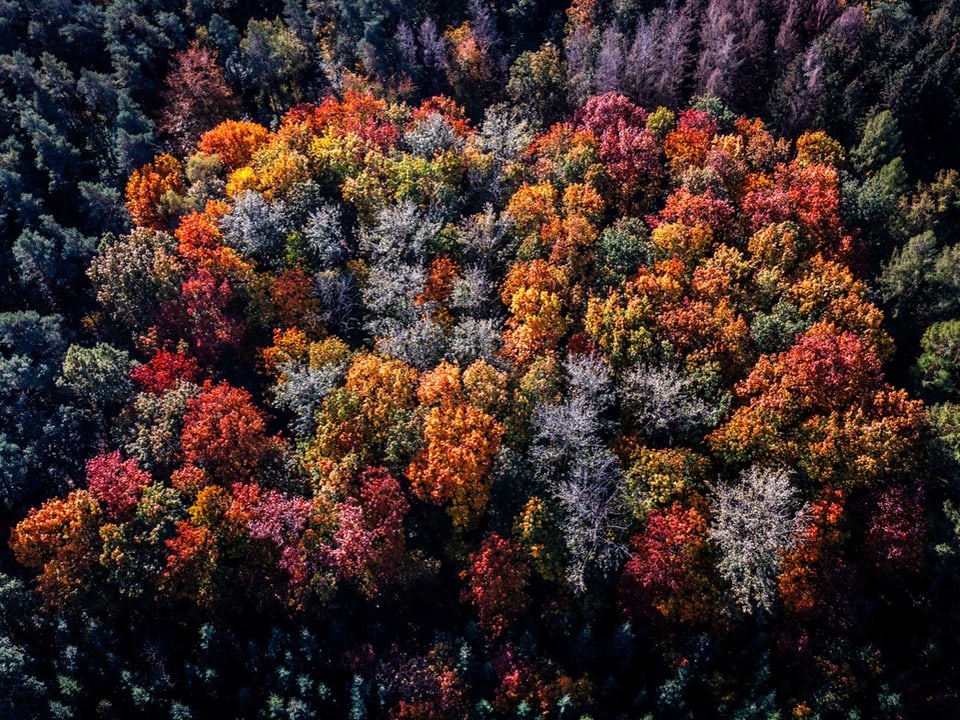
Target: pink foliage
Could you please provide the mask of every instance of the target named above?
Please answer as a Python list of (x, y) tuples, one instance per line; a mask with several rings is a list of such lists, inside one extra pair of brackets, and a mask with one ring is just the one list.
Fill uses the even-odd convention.
[(116, 518), (126, 515), (136, 506), (142, 491), (151, 481), (151, 475), (140, 469), (134, 459), (122, 460), (119, 450), (108, 453), (96, 456), (88, 461), (86, 467), (87, 481), (89, 492), (104, 505), (109, 515)]
[(231, 489), (233, 500), (227, 516), (239, 519), (244, 523), (251, 537), (262, 540), (270, 540), (279, 546), (295, 541), (302, 533), (310, 515), (312, 504), (307, 498), (286, 495), (276, 490), (265, 490), (255, 484), (235, 484)]
[(614, 182), (619, 195), (628, 198), (639, 192), (646, 186), (655, 184), (661, 175), (660, 146), (656, 138), (645, 126), (647, 113), (621, 94), (608, 93), (603, 95), (591, 97), (576, 115), (577, 126), (591, 130), (599, 141), (599, 154), (607, 173)]
[(339, 576), (356, 579), (373, 593), (379, 581), (394, 577), (399, 570), (405, 550), (405, 538), (403, 524), (409, 505), (396, 479), (385, 468), (370, 468), (361, 475), (359, 498), (349, 498), (336, 506), (340, 525), (335, 532), (332, 558)]
[(891, 484), (881, 490), (874, 499), (876, 504), (871, 513), (866, 538), (866, 546), (878, 565), (886, 565), (895, 569), (914, 570), (919, 568), (923, 560), (924, 546), (927, 524), (924, 505), (925, 493), (918, 481), (907, 484)]

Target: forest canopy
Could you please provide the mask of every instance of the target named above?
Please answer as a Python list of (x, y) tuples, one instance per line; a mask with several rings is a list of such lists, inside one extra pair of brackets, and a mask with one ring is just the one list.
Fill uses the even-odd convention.
[(958, 160), (951, 136), (958, 128), (956, 3), (699, 0), (681, 2), (347, 3), (130, 3), (7, 3), (0, 15), (0, 234), (5, 292), (0, 320), (0, 505), (7, 544), (0, 561), (0, 711), (13, 717), (488, 718), (878, 717), (949, 716), (959, 705), (952, 681), (960, 524), (960, 319), (957, 301)]

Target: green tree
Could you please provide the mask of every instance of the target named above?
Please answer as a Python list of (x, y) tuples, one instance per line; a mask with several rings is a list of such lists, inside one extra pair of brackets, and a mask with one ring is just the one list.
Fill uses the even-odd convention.
[(932, 397), (939, 400), (953, 400), (960, 399), (960, 347), (960, 320), (949, 320), (932, 324), (923, 334), (920, 344), (921, 353), (918, 359), (916, 368), (921, 387)]
[(527, 116), (541, 126), (546, 126), (559, 119), (567, 111), (565, 70), (559, 49), (548, 42), (535, 51), (524, 52), (517, 58), (511, 67), (507, 90), (510, 97), (516, 104), (525, 108)]

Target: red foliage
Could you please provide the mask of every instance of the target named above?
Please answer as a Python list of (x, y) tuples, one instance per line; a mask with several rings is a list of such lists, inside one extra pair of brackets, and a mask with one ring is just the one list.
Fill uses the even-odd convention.
[(715, 234), (728, 233), (732, 230), (735, 213), (733, 206), (725, 200), (716, 197), (710, 188), (702, 193), (692, 193), (687, 187), (680, 187), (667, 198), (665, 206), (659, 215), (647, 219), (653, 228), (666, 223), (680, 222), (689, 227), (700, 225), (708, 226)]
[(208, 605), (214, 598), (213, 574), (216, 568), (219, 556), (216, 539), (208, 527), (196, 525), (188, 521), (177, 521), (175, 535), (164, 542), (169, 552), (160, 582), (161, 592), (169, 597), (187, 599), (199, 605)]
[(149, 474), (139, 468), (135, 459), (122, 460), (118, 450), (91, 458), (86, 465), (86, 475), (88, 488), (91, 494), (101, 502), (110, 517), (117, 519), (127, 516), (136, 506), (142, 491), (152, 480)]
[(219, 279), (205, 268), (192, 273), (182, 282), (181, 289), (182, 299), (197, 355), (209, 361), (217, 357), (223, 349), (239, 347), (243, 337), (244, 329), (243, 323), (229, 313), (228, 308), (234, 298), (231, 282), (226, 278)]
[(289, 328), (298, 327), (316, 332), (320, 330), (319, 304), (317, 299), (314, 295), (312, 281), (303, 270), (297, 268), (283, 272), (277, 277), (271, 287), (271, 295), (281, 326)]
[(751, 175), (747, 180), (747, 191), (743, 200), (743, 211), (752, 232), (756, 232), (769, 224), (794, 221), (812, 241), (812, 250), (828, 252), (834, 255), (847, 251), (850, 240), (843, 237), (839, 213), (840, 193), (839, 180), (836, 168), (828, 165), (814, 164), (802, 164), (795, 161), (787, 165), (777, 165), (772, 177), (765, 174)]
[(601, 138), (605, 132), (611, 132), (620, 127), (642, 128), (646, 126), (647, 115), (646, 111), (635, 104), (624, 95), (614, 92), (609, 92), (604, 94), (591, 96), (581, 108), (575, 113), (575, 122), (594, 131)]
[(407, 127), (414, 127), (432, 114), (438, 114), (444, 117), (458, 136), (466, 137), (474, 132), (464, 109), (452, 99), (443, 95), (426, 98), (420, 105), (411, 112), (411, 119)]
[(634, 616), (647, 615), (673, 621), (690, 622), (706, 620), (709, 608), (708, 585), (702, 574), (703, 555), (707, 545), (707, 522), (697, 509), (683, 507), (678, 501), (666, 509), (655, 509), (648, 515), (644, 532), (631, 539), (632, 556), (625, 566), (621, 582), (621, 599), (627, 613)]
[(266, 421), (261, 411), (254, 406), (248, 392), (224, 381), (214, 386), (208, 381), (199, 395), (189, 400), (181, 438), (185, 464), (201, 467), (222, 483), (228, 485), (248, 479), (255, 475), (261, 465), (277, 447), (276, 441), (266, 435)]
[(137, 366), (132, 370), (130, 375), (133, 380), (143, 387), (144, 391), (155, 394), (160, 394), (172, 388), (180, 381), (195, 382), (201, 374), (201, 370), (196, 360), (185, 352), (174, 352), (164, 349), (159, 349), (147, 363)]
[(607, 174), (613, 182), (612, 189), (616, 195), (618, 208), (623, 211), (630, 210), (630, 200), (639, 194), (643, 196), (649, 195), (657, 185), (662, 174), (662, 166), (660, 160), (660, 146), (655, 136), (646, 127), (647, 113), (624, 96), (613, 92), (591, 97), (575, 116), (577, 126), (591, 131), (599, 141), (599, 155)]
[(773, 414), (783, 416), (801, 410), (819, 412), (844, 409), (856, 403), (877, 389), (882, 381), (880, 360), (867, 344), (858, 336), (825, 323), (819, 323), (812, 327), (788, 350), (778, 355), (761, 357), (749, 377), (736, 388), (739, 395), (758, 395), (758, 401)]
[(470, 556), (468, 569), (461, 572), (461, 577), (466, 583), (461, 595), (462, 601), (471, 603), (476, 611), (478, 625), (490, 639), (497, 639), (508, 629), (512, 622), (526, 610), (530, 602), (527, 590), (531, 571), (523, 558), (523, 549), (516, 543), (492, 533), (482, 542), (479, 550)]
[(492, 661), (492, 668), (499, 682), (493, 704), (499, 718), (514, 716), (519, 706), (524, 705), (531, 709), (536, 717), (553, 717), (559, 701), (564, 698), (576, 704), (590, 694), (592, 689), (586, 677), (577, 680), (562, 674), (548, 661), (530, 657), (517, 648), (507, 645)]

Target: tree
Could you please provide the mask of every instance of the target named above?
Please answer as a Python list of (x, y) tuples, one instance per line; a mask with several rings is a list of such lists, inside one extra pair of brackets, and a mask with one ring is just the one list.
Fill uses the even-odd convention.
[(356, 583), (367, 597), (377, 597), (387, 585), (400, 577), (405, 559), (406, 539), (404, 524), (409, 506), (399, 483), (384, 467), (365, 469), (359, 479), (359, 493), (338, 504), (335, 509), (338, 525), (334, 532), (331, 559), (338, 576)]
[(40, 508), (34, 510), (14, 527), (10, 536), (10, 545), (17, 562), (41, 572), (36, 587), (45, 601), (58, 608), (67, 608), (80, 602), (93, 590), (102, 543), (99, 532), (102, 515), (100, 504), (88, 490), (75, 490), (66, 497), (49, 500)]
[(169, 138), (178, 155), (185, 155), (205, 132), (237, 112), (239, 103), (226, 83), (223, 71), (217, 63), (217, 52), (195, 42), (174, 55), (170, 69), (164, 79), (164, 87), (160, 94), (165, 103), (160, 116), (158, 126), (161, 133)]
[(127, 352), (104, 343), (99, 343), (91, 348), (85, 348), (79, 345), (70, 345), (64, 358), (61, 374), (57, 379), (57, 385), (71, 393), (78, 404), (91, 410), (103, 421), (119, 410), (131, 394), (132, 386), (130, 375), (133, 365)]
[(917, 361), (916, 371), (922, 388), (933, 398), (940, 400), (955, 400), (960, 387), (960, 320), (949, 320), (942, 322), (934, 323), (924, 331), (920, 344), (921, 354)]
[(173, 388), (180, 382), (193, 383), (199, 379), (201, 370), (195, 358), (183, 351), (174, 352), (161, 348), (155, 352), (148, 362), (137, 366), (130, 371), (130, 378), (143, 388), (145, 392), (160, 395)]
[(200, 394), (188, 400), (181, 438), (184, 462), (207, 470), (215, 479), (226, 484), (243, 481), (255, 476), (279, 449), (278, 441), (268, 435), (265, 415), (254, 406), (249, 392), (223, 381), (215, 385), (208, 381)]
[(702, 513), (695, 508), (686, 508), (678, 502), (665, 509), (652, 511), (648, 517), (642, 533), (631, 538), (630, 553), (621, 580), (621, 601), (631, 617), (652, 617), (661, 621), (693, 624), (702, 623), (710, 617), (713, 591), (705, 566), (708, 543), (708, 524)]
[(324, 399), (316, 416), (317, 432), (306, 459), (324, 474), (330, 474), (328, 480), (335, 483), (351, 480), (351, 475), (380, 460), (394, 471), (400, 463), (406, 464), (413, 434), (420, 430), (412, 423), (418, 380), (417, 371), (402, 361), (370, 353), (358, 353), (347, 368), (343, 387), (334, 390)]
[(691, 379), (676, 369), (668, 366), (658, 367), (639, 365), (630, 370), (624, 378), (624, 406), (629, 413), (628, 418), (651, 441), (664, 441), (669, 445), (684, 439), (688, 434), (708, 428), (716, 422), (723, 410), (723, 406), (713, 406), (697, 394), (695, 385)]
[(751, 614), (755, 611), (770, 612), (776, 592), (775, 581), (779, 573), (782, 556), (793, 548), (806, 521), (806, 508), (800, 507), (796, 489), (791, 482), (789, 472), (782, 468), (763, 468), (752, 466), (740, 474), (736, 484), (718, 484), (713, 488), (715, 496), (712, 505), (714, 520), (710, 525), (709, 537), (720, 549), (721, 556), (718, 569), (732, 589), (734, 602), (743, 612)]
[(615, 93), (607, 93), (603, 95), (590, 97), (576, 114), (577, 122), (592, 131), (599, 140), (599, 157), (610, 180), (609, 190), (617, 198), (614, 204), (622, 214), (631, 214), (647, 206), (658, 189), (662, 169), (659, 160), (661, 149), (654, 135), (646, 126), (647, 114), (623, 95)]
[(462, 374), (457, 366), (445, 362), (421, 377), (418, 398), (426, 413), (423, 430), (424, 445), (414, 457), (407, 471), (414, 493), (421, 499), (445, 506), (457, 531), (474, 527), (485, 512), (489, 499), (491, 483), (490, 469), (499, 450), (504, 428), (496, 419), (472, 402), (463, 386)]
[(470, 556), (468, 568), (461, 572), (461, 580), (466, 581), (460, 599), (473, 604), (478, 624), (491, 640), (497, 640), (508, 630), (515, 620), (527, 610), (530, 600), (527, 590), (529, 582), (529, 569), (522, 557), (516, 543), (492, 533), (485, 538), (477, 552)]
[(570, 397), (563, 402), (542, 404), (536, 407), (532, 423), (535, 433), (530, 455), (536, 477), (546, 488), (560, 510), (559, 526), (567, 549), (567, 580), (577, 592), (585, 592), (588, 581), (597, 576), (607, 576), (617, 568), (624, 552), (619, 539), (623, 530), (624, 508), (622, 494), (623, 477), (619, 461), (604, 443), (609, 429), (604, 415), (615, 400), (609, 366), (598, 355), (571, 355), (565, 364)]
[(144, 488), (152, 482), (150, 475), (139, 468), (135, 459), (123, 460), (119, 450), (91, 458), (87, 463), (87, 486), (91, 494), (101, 502), (108, 516), (113, 520), (124, 519), (130, 515), (137, 504)]
[(255, 259), (263, 266), (274, 269), (283, 263), (282, 251), (289, 230), (284, 205), (280, 202), (268, 203), (261, 194), (248, 189), (243, 195), (235, 199), (232, 210), (220, 219), (225, 244), (236, 249), (244, 256)]
[(182, 199), (186, 193), (181, 163), (168, 153), (155, 157), (152, 162), (133, 172), (126, 186), (126, 206), (131, 218), (135, 224), (157, 230), (164, 230), (172, 220), (178, 205), (178, 199)]
[(560, 53), (554, 45), (548, 43), (542, 46), (536, 51), (527, 51), (518, 56), (510, 69), (510, 77), (507, 87), (507, 92), (514, 101), (524, 107), (530, 119), (542, 126), (546, 126), (557, 120), (566, 111), (565, 73)]
[(269, 131), (261, 125), (247, 121), (226, 120), (203, 134), (196, 146), (199, 151), (208, 155), (217, 155), (225, 166), (230, 170), (237, 170), (247, 165), (255, 152), (267, 143), (270, 135)]
[(272, 20), (250, 20), (239, 46), (240, 53), (230, 69), (237, 77), (241, 86), (254, 100), (264, 120), (275, 120), (285, 109), (305, 100), (306, 88), (302, 85), (310, 56), (309, 50), (291, 28), (286, 27), (280, 17)]
[(98, 254), (91, 262), (87, 273), (93, 284), (99, 305), (106, 314), (123, 328), (132, 332), (143, 331), (157, 321), (161, 308), (177, 296), (181, 279), (181, 264), (174, 252), (177, 243), (171, 235), (144, 228), (137, 228), (131, 234), (117, 238), (105, 237)]

